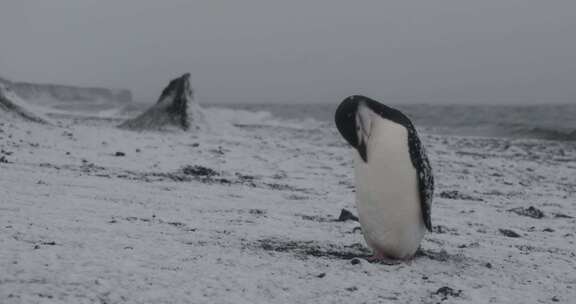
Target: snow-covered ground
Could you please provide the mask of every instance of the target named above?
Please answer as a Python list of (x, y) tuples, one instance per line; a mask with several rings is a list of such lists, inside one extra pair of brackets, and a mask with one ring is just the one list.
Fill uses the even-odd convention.
[(369, 263), (361, 258), (368, 254), (357, 221), (336, 221), (342, 208), (355, 212), (351, 151), (329, 123), (282, 121), (265, 114), (213, 109), (208, 113), (211, 121), (223, 120), (204, 133), (139, 133), (115, 128), (117, 120), (69, 120), (54, 126), (12, 121), (0, 121), (0, 303), (507, 303), (575, 303), (576, 284), (576, 143), (430, 135), (423, 136), (435, 170), (437, 188), (433, 211), (434, 233), (427, 234), (418, 257), (409, 263), (391, 266)]

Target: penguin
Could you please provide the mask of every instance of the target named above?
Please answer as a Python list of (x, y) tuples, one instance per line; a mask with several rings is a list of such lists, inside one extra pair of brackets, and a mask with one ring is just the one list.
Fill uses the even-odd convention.
[(345, 140), (356, 150), (354, 154), (354, 167), (356, 190), (356, 200), (360, 223), (366, 243), (373, 250), (373, 256), (367, 259), (388, 264), (394, 264), (402, 260), (409, 260), (414, 256), (426, 231), (432, 231), (431, 210), (434, 187), (434, 181), (431, 167), (426, 152), (410, 119), (400, 111), (364, 96), (356, 95), (344, 99), (335, 112), (335, 122), (338, 130)]

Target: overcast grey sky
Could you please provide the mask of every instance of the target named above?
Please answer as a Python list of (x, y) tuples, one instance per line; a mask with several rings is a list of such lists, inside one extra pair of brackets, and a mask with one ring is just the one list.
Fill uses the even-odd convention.
[(63, 83), (90, 86), (126, 87), (132, 90), (139, 101), (154, 102), (163, 87), (170, 78), (189, 71), (200, 102), (339, 102), (344, 96), (360, 93), (392, 103), (405, 102), (477, 102), (576, 103), (576, 1), (510, 0), (409, 0), (387, 1), (293, 0), (289, 1), (95, 0), (1, 0), (0, 5), (0, 75), (17, 80)]

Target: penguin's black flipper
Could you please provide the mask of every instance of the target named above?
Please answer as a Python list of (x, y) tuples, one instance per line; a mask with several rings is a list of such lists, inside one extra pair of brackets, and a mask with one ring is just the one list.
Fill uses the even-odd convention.
[(434, 180), (430, 163), (427, 156), (426, 151), (419, 138), (416, 130), (411, 123), (407, 126), (410, 155), (412, 163), (417, 172), (418, 183), (420, 200), (423, 219), (426, 227), (430, 231), (432, 231), (431, 214), (431, 208), (434, 190)]

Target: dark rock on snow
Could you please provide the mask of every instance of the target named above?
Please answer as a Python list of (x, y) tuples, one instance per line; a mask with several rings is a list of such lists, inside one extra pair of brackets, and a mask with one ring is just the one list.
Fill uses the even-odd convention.
[(440, 193), (440, 197), (445, 199), (458, 200), (478, 201), (483, 201), (483, 199), (464, 194), (456, 190), (451, 190), (453, 191), (444, 191)]
[(508, 237), (517, 238), (521, 237), (521, 235), (520, 235), (514, 231), (509, 229), (499, 229), (499, 232), (503, 235)]
[(510, 209), (507, 211), (515, 213), (521, 216), (525, 216), (537, 219), (540, 219), (544, 217), (544, 212), (532, 206), (531, 206), (527, 208), (521, 207)]
[(448, 297), (460, 297), (462, 293), (462, 290), (457, 290), (457, 291), (450, 287), (446, 286), (440, 288), (433, 294), (441, 296), (442, 300), (443, 301), (448, 299)]
[(198, 103), (193, 102), (193, 92), (190, 85), (190, 74), (186, 73), (180, 77), (173, 79), (163, 91), (156, 104), (154, 105), (138, 117), (126, 121), (118, 126), (121, 128), (140, 131), (147, 130), (155, 130), (159, 131), (170, 130), (196, 130), (200, 128), (201, 121), (204, 119), (203, 114)]
[(342, 222), (350, 220), (353, 221), (359, 221), (359, 218), (351, 213), (351, 212), (345, 209), (342, 209), (339, 217), (337, 221), (338, 221)]
[(216, 176), (220, 174), (214, 170), (213, 169), (197, 165), (193, 165), (195, 166), (186, 166), (182, 168), (182, 172), (186, 175), (198, 176), (207, 177)]

